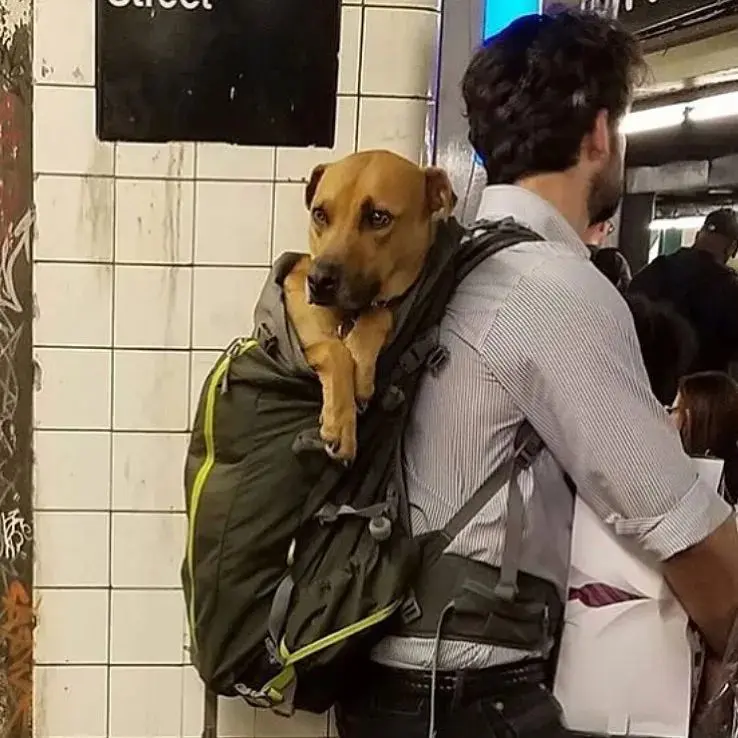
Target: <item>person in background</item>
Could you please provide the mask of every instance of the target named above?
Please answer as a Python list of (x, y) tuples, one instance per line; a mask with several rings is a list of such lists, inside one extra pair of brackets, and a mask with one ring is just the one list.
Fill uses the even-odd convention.
[(630, 267), (627, 260), (619, 250), (613, 247), (604, 247), (595, 251), (592, 255), (592, 262), (622, 294), (628, 289), (632, 279), (632, 275)]
[(599, 249), (603, 248), (608, 238), (614, 232), (614, 223), (609, 219), (592, 224), (585, 232), (584, 237), (585, 244), (592, 254), (596, 253)]
[(732, 363), (738, 360), (738, 274), (725, 265), (738, 251), (738, 217), (735, 211), (726, 208), (714, 211), (707, 216), (692, 248), (681, 249), (673, 254), (659, 257), (634, 276), (629, 289), (629, 293), (644, 295), (654, 301), (668, 303), (692, 325), (698, 341), (698, 348), (691, 371), (729, 371)]
[[(663, 406), (669, 404), (675, 395), (679, 379), (689, 370), (696, 352), (696, 340), (691, 325), (667, 304), (653, 302), (644, 296), (623, 294), (632, 315), (644, 363), (654, 395)], [(625, 293), (631, 281), (630, 268), (624, 256), (615, 248), (605, 247), (595, 252), (592, 257), (592, 263), (621, 293)]]
[(662, 405), (666, 406), (672, 403), (677, 391), (679, 381), (688, 371), (694, 360), (697, 348), (697, 341), (691, 325), (667, 304), (655, 303), (640, 295), (626, 295), (625, 299), (631, 311), (644, 363), (653, 393)]
[(704, 372), (683, 377), (679, 383), (677, 396), (671, 408), (672, 415), (679, 430), (685, 450), (692, 456), (711, 456), (723, 460), (726, 492), (726, 499), (735, 506), (738, 496), (738, 383), (723, 372)]

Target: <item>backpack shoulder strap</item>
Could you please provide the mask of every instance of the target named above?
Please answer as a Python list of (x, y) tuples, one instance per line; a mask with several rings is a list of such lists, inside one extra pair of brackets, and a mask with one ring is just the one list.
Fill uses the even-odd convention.
[(507, 517), (503, 549), (500, 564), (500, 574), (493, 592), (503, 599), (512, 601), (518, 592), (518, 578), (521, 556), (525, 519), (525, 507), (519, 484), (519, 473), (531, 466), (544, 447), (543, 441), (530, 424), (525, 420), (516, 434), (512, 457), (484, 482), (480, 486), (447, 524), (441, 532), (449, 544), (508, 483)]
[(524, 242), (545, 241), (543, 237), (515, 221), (511, 216), (497, 221), (481, 220), (472, 225), (468, 230), (466, 238), (462, 243), (457, 255), (457, 282), (461, 282), (473, 269), (488, 258), (508, 248)]

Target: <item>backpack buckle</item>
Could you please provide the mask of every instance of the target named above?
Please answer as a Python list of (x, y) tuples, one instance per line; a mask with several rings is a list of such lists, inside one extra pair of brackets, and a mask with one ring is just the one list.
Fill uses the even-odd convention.
[(382, 407), (387, 412), (393, 412), (403, 405), (405, 401), (405, 394), (400, 388), (395, 385), (390, 385), (387, 389), (382, 399)]
[(422, 617), (422, 610), (414, 594), (415, 593), (410, 593), (400, 607), (400, 615), (405, 626), (409, 625)]
[(432, 375), (436, 376), (440, 370), (445, 364), (449, 358), (450, 354), (447, 348), (441, 345), (437, 345), (429, 354), (426, 360), (426, 366)]
[(273, 333), (266, 323), (260, 323), (257, 329), (257, 333), (258, 339), (261, 344), (264, 351), (270, 356), (277, 345), (277, 338)]
[(524, 445), (517, 451), (516, 457), (519, 467), (523, 469), (529, 469), (538, 456), (543, 446), (543, 441), (536, 435), (535, 435), (528, 438)]

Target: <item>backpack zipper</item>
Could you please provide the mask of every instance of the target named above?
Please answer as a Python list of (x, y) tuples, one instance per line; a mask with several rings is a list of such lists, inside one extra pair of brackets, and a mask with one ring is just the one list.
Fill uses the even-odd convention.
[(258, 345), (257, 341), (253, 339), (238, 338), (230, 344), (212, 372), (207, 383), (204, 406), (203, 433), (206, 451), (204, 460), (197, 472), (193, 484), (190, 502), (186, 557), (188, 574), (190, 582), (190, 594), (187, 611), (190, 633), (191, 648), (194, 654), (197, 649), (197, 637), (195, 625), (195, 589), (194, 566), (194, 545), (196, 521), (200, 500), (210, 474), (215, 464), (215, 409), (219, 388), (222, 395), (228, 390), (227, 378), (232, 360)]

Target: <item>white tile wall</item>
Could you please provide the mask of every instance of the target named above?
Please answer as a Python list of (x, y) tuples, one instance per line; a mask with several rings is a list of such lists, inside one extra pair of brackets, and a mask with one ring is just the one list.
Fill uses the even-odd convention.
[[(39, 375), (35, 404), (36, 598), (37, 602), (35, 732), (39, 738), (198, 738), (202, 732), (203, 689), (189, 661), (179, 573), (185, 530), (181, 476), (188, 428), (203, 379), (223, 345), (250, 328), (252, 307), (272, 259), (284, 250), (305, 248), (304, 180), (315, 165), (361, 148), (386, 147), (424, 161), (439, 21), (438, 0), (346, 0), (343, 5), (336, 142), (334, 150), (242, 147), (209, 143), (153, 145), (100, 143), (94, 135), (94, 0), (36, 0), (34, 48), (34, 154), (37, 233), (34, 249), (38, 316), (34, 336)], [(327, 716), (299, 716), (289, 721), (250, 709), (240, 700), (221, 700), (219, 719), (220, 738), (318, 738), (336, 731)]]

